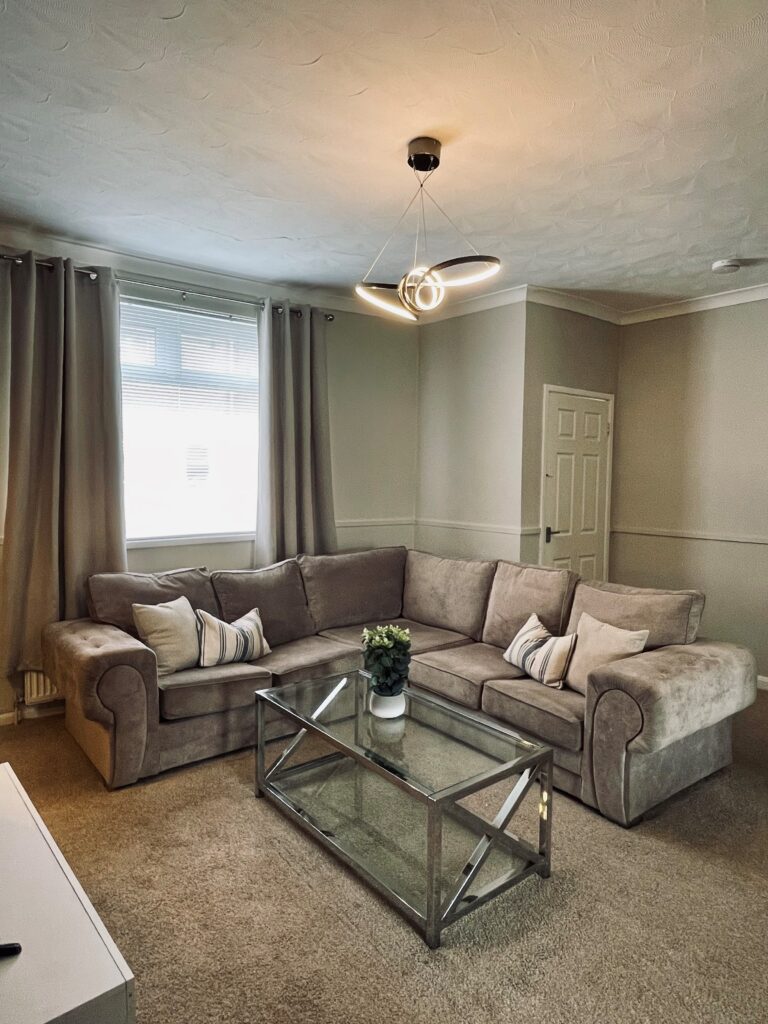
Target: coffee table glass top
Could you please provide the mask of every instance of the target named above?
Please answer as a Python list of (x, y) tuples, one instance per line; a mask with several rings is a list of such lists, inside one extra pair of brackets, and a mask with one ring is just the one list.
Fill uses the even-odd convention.
[(374, 717), (368, 709), (369, 676), (359, 670), (325, 679), (286, 685), (260, 692), (275, 709), (283, 708), (299, 716), (316, 730), (351, 749), (426, 796), (433, 797), (445, 791), (469, 785), (480, 777), (491, 783), (496, 772), (502, 773), (517, 761), (525, 761), (542, 748), (504, 728), (482, 720), (434, 695), (406, 689), (406, 711), (399, 719), (384, 720)]

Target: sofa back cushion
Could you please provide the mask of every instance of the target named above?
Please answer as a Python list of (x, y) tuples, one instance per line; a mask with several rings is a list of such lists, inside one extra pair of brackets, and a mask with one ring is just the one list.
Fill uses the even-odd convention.
[(691, 644), (696, 638), (705, 601), (704, 593), (694, 590), (666, 590), (632, 587), (597, 581), (580, 581), (576, 588), (567, 632), (574, 632), (584, 611), (599, 621), (621, 628), (635, 631), (647, 629), (650, 633), (645, 648), (650, 649), (673, 644)]
[(367, 623), (385, 623), (400, 616), (402, 608), (403, 586), (406, 551), (405, 547), (388, 547), (367, 551), (325, 555), (301, 555), (299, 561), (310, 609), (318, 632), (327, 628)]
[(127, 572), (94, 574), (88, 579), (86, 589), (89, 613), (94, 621), (113, 625), (133, 635), (137, 634), (132, 611), (132, 604), (155, 605), (168, 602), (183, 596), (188, 599), (193, 609), (201, 609), (215, 615), (220, 614), (210, 575), (205, 567), (175, 570), (161, 573), (137, 573)]
[(231, 623), (255, 608), (259, 609), (265, 639), (271, 647), (314, 634), (316, 630), (308, 605), (301, 573), (296, 559), (291, 559), (257, 570), (215, 571), (212, 575), (213, 585), (220, 603), (224, 620)]
[(535, 614), (547, 630), (554, 635), (560, 635), (564, 633), (578, 576), (566, 569), (544, 567), (500, 561), (495, 573), (482, 635), (483, 642), (506, 648), (526, 622), (531, 614)]
[(407, 555), (403, 604), (403, 616), (425, 624), (456, 631), (477, 640), (481, 637), (488, 599), (496, 566), (496, 562), (445, 558), (422, 552), (410, 550)]

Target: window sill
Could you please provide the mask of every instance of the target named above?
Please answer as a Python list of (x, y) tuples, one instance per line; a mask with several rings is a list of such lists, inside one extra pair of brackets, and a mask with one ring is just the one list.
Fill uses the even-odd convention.
[(235, 543), (252, 543), (255, 538), (254, 533), (223, 533), (221, 534), (139, 538), (127, 539), (126, 544), (127, 550), (158, 548), (182, 546), (201, 546), (214, 544)]

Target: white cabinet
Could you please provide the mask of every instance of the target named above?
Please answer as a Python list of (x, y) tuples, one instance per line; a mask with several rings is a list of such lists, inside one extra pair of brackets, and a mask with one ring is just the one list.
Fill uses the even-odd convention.
[(134, 1023), (133, 975), (8, 763), (0, 764), (0, 943), (17, 942), (23, 947), (20, 956), (0, 959), (0, 1024), (130, 1024)]

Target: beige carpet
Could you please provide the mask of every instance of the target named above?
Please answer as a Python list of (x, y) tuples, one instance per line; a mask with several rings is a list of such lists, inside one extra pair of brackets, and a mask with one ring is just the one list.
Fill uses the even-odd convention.
[(109, 793), (56, 718), (0, 730), (0, 761), (9, 759), (134, 971), (140, 1024), (197, 1024), (255, 1022), (274, 1024), (395, 1024), (507, 1022), (565, 1024), (764, 1024), (768, 1016), (768, 776), (758, 766), (735, 766), (668, 803), (654, 818), (628, 832), (556, 793), (554, 870), (551, 880), (531, 879), (446, 931), (442, 950), (431, 952), (401, 918), (266, 802), (252, 798), (252, 756), (241, 754), (193, 766), (118, 792)]

